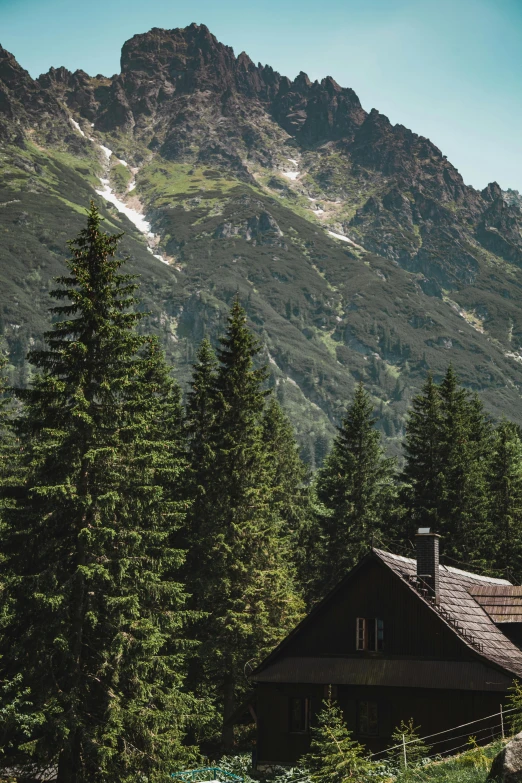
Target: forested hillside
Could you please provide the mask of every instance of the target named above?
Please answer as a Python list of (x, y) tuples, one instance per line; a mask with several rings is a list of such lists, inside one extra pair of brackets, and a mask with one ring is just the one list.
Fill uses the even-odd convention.
[[(428, 524), (443, 535), (445, 562), (522, 581), (522, 443), (519, 426), (505, 419), (494, 427), (477, 396), (462, 388), (451, 366), (439, 384), (429, 375), (407, 414), (403, 469), (385, 453), (370, 394), (359, 383), (322, 468), (312, 477), (301, 459), (293, 430), (270, 385), (263, 347), (247, 324), (247, 314), (235, 296), (215, 352), (206, 337), (199, 346), (185, 403), (156, 337), (150, 334), (139, 301), (139, 286), (120, 254), (121, 237), (106, 231), (93, 201), (84, 227), (68, 244), (67, 272), (55, 280), (52, 327), (28, 357), (35, 372), (27, 388), (8, 389), (6, 360), (2, 360), (0, 394), (0, 508), (2, 579), (0, 637), (2, 765), (26, 780), (56, 770), (58, 783), (105, 780), (125, 782), (142, 775), (157, 783), (173, 770), (199, 764), (203, 754), (214, 756), (251, 743), (249, 727), (234, 727), (234, 716), (251, 688), (247, 675), (374, 544), (410, 555), (415, 528)], [(324, 720), (347, 749), (355, 745), (334, 704), (325, 703)], [(352, 762), (371, 774), (360, 745)], [(311, 755), (303, 762), (321, 769), (327, 761)]]
[[(185, 390), (200, 340), (207, 334), (215, 347), (234, 297), (238, 293), (269, 365), (271, 384), (297, 430), (302, 453), (311, 468), (321, 464), (345, 408), (360, 380), (368, 390), (389, 448), (398, 454), (408, 405), (430, 369), (438, 382), (452, 362), (466, 387), (477, 391), (491, 415), (522, 421), (520, 400), (522, 320), (520, 305), (522, 213), (514, 193), (505, 195), (495, 182), (481, 192), (466, 186), (458, 172), (432, 142), (390, 122), (376, 110), (365, 111), (352, 89), (340, 87), (331, 77), (312, 83), (303, 72), (293, 81), (219, 43), (203, 24), (170, 31), (155, 29), (131, 39), (122, 48), (121, 73), (111, 78), (55, 68), (34, 81), (7, 51), (0, 49), (0, 321), (12, 382), (26, 384), (32, 371), (25, 358), (28, 347), (38, 345), (50, 321), (46, 298), (54, 276), (63, 272), (66, 239), (78, 232), (90, 198), (94, 198), (113, 233), (125, 229), (124, 247), (132, 270), (142, 275), (142, 306), (149, 314), (142, 327), (159, 336)], [(110, 190), (122, 203), (145, 214), (155, 238), (140, 230), (102, 194)]]

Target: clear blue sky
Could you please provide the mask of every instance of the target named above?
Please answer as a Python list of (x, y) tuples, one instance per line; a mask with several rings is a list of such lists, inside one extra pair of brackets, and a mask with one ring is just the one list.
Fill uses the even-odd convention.
[(120, 45), (131, 36), (154, 27), (175, 28), (195, 22), (206, 24), (219, 40), (233, 47), (237, 55), (244, 49), (255, 62), (267, 63), (292, 78), (302, 69), (313, 79), (331, 75), (342, 85), (355, 89), (365, 109), (377, 108), (395, 123), (400, 122), (418, 133), (429, 137), (458, 168), (466, 182), (480, 188), (495, 179), (503, 186), (522, 190), (522, 0), (0, 0), (0, 41), (34, 77), (53, 65), (111, 75), (119, 70)]

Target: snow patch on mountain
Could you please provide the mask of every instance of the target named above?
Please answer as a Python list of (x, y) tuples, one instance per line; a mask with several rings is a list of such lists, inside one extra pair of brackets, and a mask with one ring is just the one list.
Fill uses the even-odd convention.
[(328, 234), (333, 237), (339, 240), (355, 245), (355, 243), (348, 237), (344, 235), (328, 230)]
[(73, 126), (81, 135), (85, 137), (86, 136), (82, 129), (81, 128), (78, 122), (76, 121), (71, 117), (69, 118), (71, 122), (71, 123)]
[[(108, 176), (110, 167), (110, 162), (114, 153), (111, 149), (91, 138), (86, 136), (77, 122), (71, 116), (69, 118), (72, 124), (81, 135), (87, 138), (96, 146), (100, 149), (105, 159), (105, 173), (107, 176), (100, 178), (101, 189), (95, 189), (95, 192), (117, 208), (120, 213), (125, 215), (146, 238), (148, 251), (157, 259), (168, 266), (170, 262), (162, 255), (154, 252), (160, 238), (151, 231), (151, 223), (147, 221), (143, 214), (137, 210), (129, 206), (122, 200), (117, 195), (111, 187)], [(127, 187), (127, 193), (135, 189), (135, 180), (134, 177)], [(119, 164), (129, 168), (128, 164), (125, 160), (115, 157)]]

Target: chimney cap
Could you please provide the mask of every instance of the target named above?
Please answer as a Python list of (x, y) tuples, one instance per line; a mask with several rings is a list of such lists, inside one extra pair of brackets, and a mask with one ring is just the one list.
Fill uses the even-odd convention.
[(428, 536), (441, 538), (440, 534), (435, 533), (430, 530), (432, 529), (427, 527), (425, 528), (418, 528), (418, 532), (414, 535), (419, 536)]

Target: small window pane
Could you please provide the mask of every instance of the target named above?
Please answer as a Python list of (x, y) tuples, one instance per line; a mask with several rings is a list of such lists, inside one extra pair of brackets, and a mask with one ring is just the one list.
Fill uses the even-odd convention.
[(384, 647), (384, 625), (383, 620), (377, 618), (376, 622), (377, 632), (377, 648), (376, 646), (377, 651), (383, 651)]
[(358, 728), (359, 734), (369, 736), (376, 736), (378, 733), (378, 708), (376, 702), (360, 701), (358, 707)]
[(376, 649), (376, 620), (373, 618), (367, 620), (368, 637), (367, 648), (368, 650), (375, 651)]
[(356, 650), (366, 650), (365, 627), (365, 618), (357, 618), (356, 625)]
[(290, 698), (290, 732), (299, 733), (306, 732), (308, 728), (308, 700), (305, 698)]

